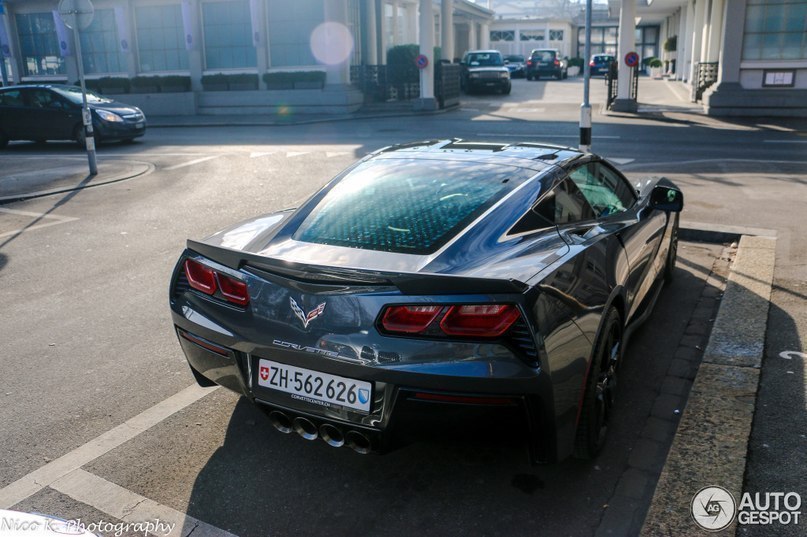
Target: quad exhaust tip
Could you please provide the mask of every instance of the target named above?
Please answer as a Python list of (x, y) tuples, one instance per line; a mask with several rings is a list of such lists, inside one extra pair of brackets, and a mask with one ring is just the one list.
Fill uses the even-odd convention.
[(292, 422), (290, 418), (284, 413), (279, 411), (271, 411), (268, 416), (270, 422), (274, 428), (282, 433), (287, 434), (292, 433)]
[(306, 418), (300, 417), (296, 417), (292, 422), (293, 429), (303, 438), (307, 440), (315, 440), (318, 438), (319, 434), (318, 430), (315, 424)]
[(341, 447), (345, 445), (345, 437), (340, 429), (333, 425), (329, 424), (322, 424), (319, 429), (319, 436), (329, 445), (336, 448)]
[(369, 454), (372, 450), (372, 444), (368, 436), (358, 431), (352, 430), (345, 435), (345, 441), (348, 446), (356, 452), (360, 454)]

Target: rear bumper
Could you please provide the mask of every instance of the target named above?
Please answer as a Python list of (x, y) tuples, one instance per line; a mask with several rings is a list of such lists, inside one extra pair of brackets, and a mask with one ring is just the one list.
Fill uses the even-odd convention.
[[(289, 425), (297, 418), (308, 420), (318, 431), (324, 425), (334, 426), (344, 435), (353, 430), (368, 439), (373, 451), (386, 451), (394, 448), (399, 442), (436, 433), (460, 438), (464, 432), (502, 429), (498, 433), (526, 439), (532, 462), (549, 462), (557, 459), (554, 422), (549, 416), (546, 402), (551, 400), (551, 384), (540, 370), (521, 363), (490, 360), (466, 367), (466, 376), (440, 374), (442, 364), (426, 363), (404, 368), (377, 367), (340, 362), (317, 355), (303, 355), (283, 349), (271, 349), (220, 334), (209, 328), (208, 320), (200, 318), (198, 312), (191, 315), (195, 323), (172, 307), (172, 314), (180, 344), (197, 381), (202, 385), (218, 384), (244, 396), (269, 413), (275, 412), (269, 420), (280, 430), (274, 420), (283, 415)], [(368, 414), (342, 407), (332, 408), (316, 405), (258, 385), (256, 364), (261, 357), (287, 364), (335, 375), (373, 382), (372, 406)]]
[(466, 83), (470, 89), (506, 89), (512, 85), (510, 79), (484, 79), (486, 78), (473, 79), (469, 78)]

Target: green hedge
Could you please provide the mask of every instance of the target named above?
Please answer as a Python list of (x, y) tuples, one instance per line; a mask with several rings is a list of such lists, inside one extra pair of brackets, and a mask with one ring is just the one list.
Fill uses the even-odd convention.
[(258, 80), (258, 75), (250, 73), (226, 74), (221, 73), (217, 74), (203, 75), (202, 80), (202, 85), (207, 87), (216, 86), (223, 86), (224, 89), (244, 89), (257, 88)]
[(301, 85), (307, 85), (323, 87), (326, 80), (326, 73), (323, 71), (290, 71), (286, 72), (272, 72), (263, 74), (263, 81), (269, 86), (285, 86), (291, 88), (296, 84)]
[(568, 62), (568, 67), (578, 67), (582, 69), (583, 65), (584, 67), (584, 62), (583, 58), (577, 57), (573, 58), (571, 58)]

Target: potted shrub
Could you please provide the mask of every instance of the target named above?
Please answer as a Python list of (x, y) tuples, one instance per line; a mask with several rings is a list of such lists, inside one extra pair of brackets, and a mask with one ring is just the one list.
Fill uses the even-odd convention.
[(129, 93), (131, 85), (129, 78), (119, 77), (103, 77), (97, 81), (102, 94), (122, 94)]
[(232, 74), (226, 75), (228, 88), (230, 90), (256, 90), (258, 87), (258, 74), (243, 73), (241, 74)]
[(294, 82), (290, 75), (292, 73), (286, 72), (272, 72), (268, 73), (264, 73), (262, 78), (269, 90), (286, 90), (294, 88)]
[(228, 88), (227, 75), (221, 74), (217, 74), (203, 75), (201, 80), (204, 91), (226, 91)]
[(580, 73), (584, 65), (583, 59), (579, 57), (574, 57), (576, 58), (571, 58), (568, 62), (567, 72), (568, 76), (578, 76)]
[(174, 75), (170, 76), (164, 76), (159, 79), (160, 90), (164, 93), (186, 92), (191, 90), (191, 81), (190, 76)]
[(134, 93), (155, 93), (159, 92), (159, 81), (158, 77), (152, 76), (137, 76), (131, 79), (131, 88)]
[(647, 65), (650, 69), (650, 73), (651, 77), (658, 79), (662, 78), (662, 72), (663, 62), (659, 59), (654, 57), (649, 59)]
[(324, 71), (307, 71), (303, 72), (298, 72), (292, 73), (294, 75), (294, 89), (321, 89), (325, 86), (326, 74)]

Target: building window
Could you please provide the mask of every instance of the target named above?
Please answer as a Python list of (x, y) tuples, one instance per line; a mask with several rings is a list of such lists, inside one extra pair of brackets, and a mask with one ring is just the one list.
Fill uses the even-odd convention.
[(136, 8), (137, 37), (140, 68), (142, 72), (188, 70), (188, 57), (184, 42), (184, 32), (180, 4), (173, 5), (141, 6)]
[(743, 45), (743, 60), (800, 60), (807, 59), (807, 0), (748, 0)]
[(66, 74), (65, 62), (61, 55), (52, 12), (45, 13), (17, 14), (15, 19), (18, 31), (24, 75), (29, 76)]
[(310, 37), (314, 29), (324, 21), (324, 8), (322, 0), (296, 0), (290, 3), (286, 0), (269, 0), (268, 5), (271, 67), (315, 65), (316, 61), (311, 51), (310, 42)]
[(219, 69), (257, 67), (256, 51), (252, 39), (252, 25), (249, 5), (247, 0), (235, 0), (237, 1), (207, 2), (202, 4), (205, 62), (207, 69)]
[(550, 30), (549, 33), (549, 40), (552, 41), (563, 41), (564, 35), (564, 31), (562, 30)]
[(506, 41), (511, 42), (515, 40), (515, 31), (511, 30), (494, 30), (490, 32), (490, 41)]
[(544, 41), (545, 35), (543, 30), (533, 30), (529, 31), (525, 30), (520, 32), (520, 41)]
[(123, 72), (127, 70), (124, 55), (119, 49), (116, 24), (114, 10), (110, 9), (95, 10), (91, 25), (80, 33), (84, 69), (86, 73), (100, 73)]

